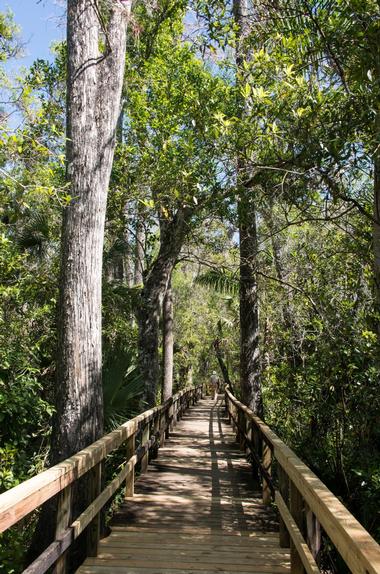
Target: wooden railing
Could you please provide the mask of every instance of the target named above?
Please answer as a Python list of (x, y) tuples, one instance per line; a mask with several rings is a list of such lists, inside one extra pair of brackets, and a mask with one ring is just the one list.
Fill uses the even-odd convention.
[[(196, 403), (202, 395), (202, 386), (195, 386), (181, 391), (162, 405), (151, 409), (127, 422), (86, 448), (71, 457), (0, 495), (0, 533), (5, 531), (53, 497), (58, 495), (58, 508), (55, 532), (55, 539), (35, 561), (22, 574), (43, 574), (54, 565), (54, 574), (63, 574), (66, 570), (67, 549), (86, 528), (90, 542), (87, 553), (92, 556), (96, 555), (99, 538), (100, 512), (117, 490), (125, 486), (125, 496), (132, 496), (134, 491), (135, 467), (140, 461), (140, 473), (146, 472), (150, 457), (155, 455), (159, 447), (163, 445), (171, 430), (184, 411), (192, 404)], [(92, 483), (98, 484), (99, 488), (94, 490), (93, 500), (86, 510), (72, 521), (71, 516), (71, 497), (72, 489), (77, 480), (90, 472), (94, 474)], [(125, 450), (125, 463), (117, 476), (101, 490), (101, 470), (106, 457), (123, 446)]]
[(280, 516), (280, 546), (291, 548), (291, 574), (315, 574), (320, 572), (316, 560), (321, 544), (321, 528), (339, 553), (353, 574), (380, 574), (380, 546), (321, 481), (296, 455), (290, 448), (286, 446), (270, 428), (247, 407), (237, 400), (227, 387), (225, 393), (226, 407), (229, 419), (237, 433), (237, 439), (242, 449), (251, 455), (253, 463), (261, 476), (263, 502), (269, 504), (275, 500)]

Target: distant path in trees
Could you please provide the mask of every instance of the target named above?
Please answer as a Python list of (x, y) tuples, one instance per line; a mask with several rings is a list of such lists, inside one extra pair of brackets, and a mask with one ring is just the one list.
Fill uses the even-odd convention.
[(128, 499), (115, 516), (111, 525), (112, 533), (99, 544), (98, 558), (87, 558), (77, 574), (104, 574), (119, 572), (146, 574), (182, 574), (200, 571), (204, 574), (215, 572), (238, 572), (242, 574), (260, 572), (283, 573), (290, 572), (290, 550), (280, 548), (276, 515), (272, 509), (262, 503), (261, 492), (255, 491), (252, 479), (252, 468), (236, 443), (236, 435), (227, 423), (222, 397), (215, 406), (210, 399), (205, 399), (185, 413), (156, 459), (151, 464), (147, 473), (137, 482), (135, 496)]

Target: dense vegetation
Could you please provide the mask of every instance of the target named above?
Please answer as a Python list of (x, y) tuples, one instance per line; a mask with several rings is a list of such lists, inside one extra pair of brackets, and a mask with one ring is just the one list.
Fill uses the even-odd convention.
[[(236, 393), (245, 399), (247, 390), (238, 382), (241, 357), (239, 302), (248, 275), (251, 301), (256, 308), (254, 383), (263, 397), (263, 417), (347, 505), (374, 537), (380, 538), (380, 521), (374, 509), (380, 505), (380, 7), (375, 0), (274, 1), (247, 3), (160, 0), (135, 2), (128, 30), (122, 106), (108, 195), (103, 256), (102, 300), (103, 374), (105, 428), (109, 428), (161, 398), (163, 327), (162, 306), (171, 284), (174, 309), (174, 389), (207, 378), (224, 361)], [(38, 60), (16, 80), (7, 76), (8, 64), (21, 54), (22, 34), (9, 12), (0, 14), (0, 77), (3, 106), (0, 127), (0, 492), (39, 472), (48, 461), (52, 416), (55, 409), (56, 359), (62, 214), (74, 199), (65, 174), (66, 73), (67, 45), (56, 45), (52, 62)], [(0, 546), (0, 572), (19, 572), (24, 542), (32, 530), (25, 528), (6, 534)], [(239, 232), (251, 249), (243, 260)]]

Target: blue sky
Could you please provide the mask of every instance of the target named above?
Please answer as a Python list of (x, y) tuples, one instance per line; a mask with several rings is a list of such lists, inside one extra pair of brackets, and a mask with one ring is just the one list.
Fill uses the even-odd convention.
[(14, 19), (21, 29), (21, 37), (24, 44), (25, 42), (24, 50), (25, 56), (13, 63), (11, 67), (30, 66), (33, 61), (38, 58), (50, 59), (50, 47), (52, 43), (65, 37), (65, 2), (61, 0), (0, 0), (0, 10), (2, 11), (9, 7), (14, 14)]

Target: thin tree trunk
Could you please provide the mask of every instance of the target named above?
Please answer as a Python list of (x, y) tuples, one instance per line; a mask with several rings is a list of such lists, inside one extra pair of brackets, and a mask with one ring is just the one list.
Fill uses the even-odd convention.
[(123, 240), (125, 247), (125, 252), (122, 258), (122, 280), (128, 287), (132, 287), (134, 283), (134, 278), (133, 261), (132, 259), (133, 255), (131, 247), (129, 228), (129, 205), (127, 202), (124, 207), (123, 214), (124, 225), (123, 234)]
[[(247, 179), (247, 169), (244, 150), (239, 149), (238, 153), (237, 170), (237, 184), (239, 196), (238, 214), (239, 218), (240, 250), (240, 382), (242, 401), (261, 417), (263, 412), (260, 371), (259, 329), (259, 316), (256, 269), (257, 265), (257, 241), (256, 208), (252, 190), (246, 188), (242, 182)], [(243, 119), (247, 113), (247, 104), (245, 100), (239, 93), (239, 72), (247, 55), (246, 42), (249, 30), (248, 19), (248, 0), (233, 0), (233, 9), (237, 32), (236, 63), (237, 105), (239, 117)]]
[[(378, 144), (376, 150), (374, 157), (374, 211), (373, 234), (374, 269), (374, 287), (375, 291), (374, 295), (375, 307), (375, 323), (377, 330), (379, 351), (378, 352), (380, 357), (380, 150)], [(377, 111), (375, 123), (375, 132), (380, 139), (380, 103)], [(379, 78), (380, 76), (380, 68), (379, 70)], [(378, 143), (379, 139), (376, 140)]]
[(163, 383), (162, 400), (165, 401), (172, 396), (173, 386), (173, 368), (174, 364), (173, 359), (174, 342), (173, 325), (174, 320), (173, 311), (173, 302), (171, 280), (169, 280), (168, 288), (165, 295), (163, 307)]
[(216, 339), (213, 343), (214, 348), (216, 357), (218, 361), (222, 374), (225, 385), (231, 388), (232, 391), (233, 387), (233, 386), (230, 379), (227, 366), (224, 360), (222, 350), (220, 346), (220, 340)]
[[(107, 193), (114, 153), (116, 127), (119, 114), (124, 71), (126, 36), (126, 27), (131, 7), (129, 2), (114, 2), (109, 10), (104, 53), (99, 48), (104, 38), (103, 22), (94, 2), (90, 0), (68, 0), (67, 13), (67, 38), (68, 60), (67, 85), (67, 173), (72, 201), (65, 210), (63, 220), (60, 295), (58, 326), (57, 380), (56, 391), (56, 414), (53, 422), (51, 463), (55, 464), (87, 446), (103, 434), (103, 405), (101, 371), (102, 365), (101, 326), (101, 290), (103, 243)], [(54, 517), (51, 506), (41, 518), (34, 547), (45, 547), (54, 535)], [(88, 489), (82, 487), (73, 494), (72, 519), (86, 505)]]
[(241, 189), (240, 195), (239, 214), (240, 249), (240, 359), (240, 385), (243, 402), (261, 417), (263, 413), (261, 386), (259, 336), (259, 308), (256, 270), (257, 260), (257, 236), (255, 207), (253, 201), (249, 196), (247, 190)]
[(135, 285), (142, 285), (144, 280), (143, 276), (144, 270), (145, 248), (145, 236), (144, 219), (144, 215), (143, 206), (139, 205), (138, 204), (136, 218), (137, 216), (136, 229), (135, 261), (134, 280)]
[[(124, 246), (124, 253), (121, 258), (117, 263), (117, 268), (116, 277), (129, 287), (133, 286), (134, 281), (133, 258), (133, 254), (130, 241), (129, 225), (130, 211), (130, 203), (126, 202), (123, 208), (122, 216), (123, 228), (122, 238)], [(124, 108), (122, 104), (117, 124), (117, 140), (118, 144), (122, 145), (124, 141), (124, 135), (123, 131), (124, 123)]]

